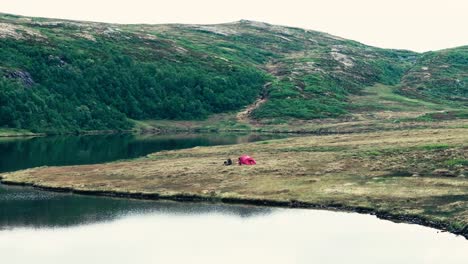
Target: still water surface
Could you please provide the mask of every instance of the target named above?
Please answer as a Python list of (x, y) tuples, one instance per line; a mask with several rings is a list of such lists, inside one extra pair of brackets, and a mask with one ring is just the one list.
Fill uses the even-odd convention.
[[(41, 191), (27, 187), (0, 186), (0, 263), (32, 263), (36, 264), (71, 263), (280, 263), (425, 263), (466, 264), (468, 260), (468, 241), (461, 237), (417, 225), (399, 224), (378, 219), (374, 216), (318, 210), (289, 209), (200, 203), (181, 203), (166, 201), (147, 201), (76, 195)], [(248, 136), (183, 136), (139, 138), (113, 135), (109, 137), (108, 145), (104, 136), (36, 139), (42, 142), (26, 141), (19, 142), (11, 141), (0, 143), (1, 170), (5, 171), (41, 165), (54, 165), (92, 163), (140, 156), (159, 150), (251, 141), (264, 138)]]
[(90, 164), (100, 163), (122, 159), (128, 159), (143, 156), (153, 152), (164, 150), (170, 150), (188, 148), (199, 146), (209, 146), (235, 144), (251, 142), (263, 140), (283, 138), (287, 136), (278, 134), (187, 134), (165, 135), (147, 135), (115, 134), (113, 135), (62, 136), (28, 138), (0, 138), (0, 172), (10, 171), (47, 165), (67, 165)]
[(270, 208), (263, 207), (155, 201), (144, 201), (43, 192), (29, 188), (0, 186), (0, 212), (2, 217), (0, 223), (0, 254), (2, 263), (68, 263), (72, 264), (95, 263), (361, 263), (383, 263), (466, 264), (468, 257), (468, 243), (464, 238), (417, 225), (398, 224), (368, 215), (317, 210)]

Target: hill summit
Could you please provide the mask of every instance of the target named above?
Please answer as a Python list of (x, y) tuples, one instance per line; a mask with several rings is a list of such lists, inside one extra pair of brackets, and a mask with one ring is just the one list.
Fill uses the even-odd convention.
[(0, 127), (50, 132), (116, 129), (129, 129), (135, 125), (135, 120), (200, 120), (219, 113), (238, 113), (239, 121), (264, 123), (346, 117), (353, 114), (380, 110), (427, 107), (437, 110), (466, 108), (468, 100), (468, 46), (422, 54), (405, 50), (381, 49), (321, 32), (245, 20), (217, 25), (188, 25), (176, 24), (154, 25), (123, 25), (27, 17), (0, 14)]

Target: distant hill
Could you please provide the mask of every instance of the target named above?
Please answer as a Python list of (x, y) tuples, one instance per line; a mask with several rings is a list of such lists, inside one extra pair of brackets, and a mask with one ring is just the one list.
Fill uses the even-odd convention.
[(203, 119), (212, 114), (238, 111), (251, 104), (248, 117), (259, 121), (278, 118), (282, 120), (290, 118), (301, 119), (331, 118), (343, 116), (353, 109), (350, 97), (362, 94), (364, 88), (379, 84), (394, 86), (400, 95), (424, 100), (467, 105), (467, 47), (420, 54), (411, 51), (380, 49), (320, 32), (242, 20), (237, 22), (214, 25), (123, 25), (24, 17), (0, 13), (0, 127), (49, 132), (115, 129), (130, 129), (134, 120), (161, 119)]
[(402, 88), (401, 90), (403, 94), (437, 101), (444, 100), (454, 101), (468, 106), (468, 46), (464, 46), (458, 48), (448, 49), (435, 52), (428, 52), (421, 55), (413, 66), (403, 77), (401, 83)]

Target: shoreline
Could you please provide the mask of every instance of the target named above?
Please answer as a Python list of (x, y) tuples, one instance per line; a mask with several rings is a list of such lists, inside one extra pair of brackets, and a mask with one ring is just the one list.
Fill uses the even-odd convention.
[(136, 193), (112, 191), (86, 190), (82, 190), (66, 187), (55, 187), (43, 186), (35, 184), (19, 182), (7, 181), (0, 176), (0, 184), (14, 186), (20, 186), (31, 187), (40, 190), (45, 191), (83, 195), (122, 198), (127, 198), (143, 200), (164, 200), (180, 202), (204, 202), (239, 205), (250, 205), (266, 207), (288, 208), (315, 209), (327, 210), (343, 212), (350, 212), (369, 215), (373, 215), (382, 220), (388, 220), (397, 223), (415, 224), (439, 230), (443, 232), (448, 232), (457, 236), (461, 236), (468, 240), (468, 227), (461, 229), (452, 229), (450, 223), (432, 221), (420, 216), (399, 214), (384, 211), (380, 211), (372, 208), (347, 206), (339, 203), (333, 204), (319, 204), (293, 200), (286, 201), (265, 199), (225, 197), (207, 196), (192, 194), (185, 194), (183, 193), (168, 195), (157, 193)]
[(15, 131), (15, 129), (0, 131), (0, 138), (11, 138), (56, 136), (63, 135), (95, 135), (118, 134), (135, 134), (139, 135), (148, 134), (158, 135), (162, 134), (183, 133), (259, 133), (274, 134), (319, 135), (349, 134), (394, 131), (428, 129), (437, 129), (464, 128), (468, 127), (468, 119), (460, 119), (458, 120), (449, 120), (438, 122), (400, 122), (394, 123), (383, 120), (361, 121), (348, 121), (325, 123), (320, 123), (308, 122), (295, 124), (275, 125), (267, 125), (267, 124), (252, 126), (247, 128), (223, 127), (218, 127), (216, 122), (211, 125), (199, 125), (195, 124), (188, 126), (182, 126), (176, 121), (150, 127), (129, 129), (127, 130), (99, 130), (79, 131), (57, 132), (40, 132), (36, 133), (28, 131)]
[[(1, 182), (5, 184), (27, 185), (46, 190), (141, 199), (163, 199), (179, 201), (203, 201), (301, 208), (313, 208), (332, 209), (372, 214), (381, 218), (433, 227), (468, 237), (468, 146), (468, 128), (415, 130), (306, 136), (231, 145), (193, 148), (155, 152), (139, 158), (98, 164), (61, 166), (44, 166), (0, 174)], [(257, 159), (257, 166), (222, 166), (226, 158), (232, 158), (245, 153)]]

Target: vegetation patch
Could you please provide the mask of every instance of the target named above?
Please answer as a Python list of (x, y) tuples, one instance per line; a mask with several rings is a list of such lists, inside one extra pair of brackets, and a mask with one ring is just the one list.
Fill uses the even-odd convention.
[(428, 150), (428, 151), (435, 150), (442, 150), (447, 149), (452, 147), (454, 147), (447, 144), (443, 144), (437, 143), (439, 144), (430, 144), (416, 147), (417, 149)]
[(461, 166), (468, 166), (468, 159), (453, 159), (445, 161), (445, 164), (450, 167)]
[[(37, 186), (51, 188), (63, 188), (85, 193), (106, 194), (140, 194), (144, 197), (194, 197), (211, 200), (266, 201), (279, 204), (311, 204), (324, 207), (338, 205), (342, 208), (365, 208), (386, 215), (392, 215), (397, 219), (419, 219), (421, 223), (439, 223), (438, 227), (467, 235), (463, 231), (468, 222), (466, 211), (468, 204), (468, 180), (460, 174), (467, 170), (465, 145), (468, 139), (467, 130), (460, 129), (424, 129), (409, 131), (390, 131), (386, 132), (302, 137), (268, 141), (268, 144), (254, 143), (227, 146), (205, 147), (154, 153), (143, 158), (102, 164), (58, 167), (42, 167), (2, 174), (3, 182), (33, 184)], [(235, 158), (246, 152), (257, 160), (256, 166), (223, 166), (223, 161), (228, 157)], [(388, 144), (395, 149), (405, 150), (391, 155), (350, 155), (342, 152), (364, 153), (376, 151), (387, 153)], [(434, 137), (452, 148), (434, 149)]]
[[(465, 107), (465, 47), (420, 55), (409, 51), (380, 49), (317, 32), (266, 24), (261, 28), (254, 22), (247, 21), (209, 26), (191, 25), (118, 25), (99, 23), (57, 21), (53, 19), (24, 19), (14, 16), (0, 15), (0, 23), (25, 30), (2, 38), (0, 53), (0, 127), (30, 130), (34, 132), (78, 132), (88, 130), (129, 130), (148, 120), (175, 121), (204, 121), (216, 115), (238, 111), (260, 98), (265, 102), (249, 113), (253, 124), (288, 125), (296, 120), (353, 119), (356, 113), (367, 112), (380, 118), (388, 118), (377, 112), (389, 111), (398, 112), (403, 119), (406, 111), (457, 111)], [(205, 128), (215, 131), (225, 129), (251, 129), (250, 125), (236, 124), (231, 120), (217, 120), (218, 124), (211, 123)], [(430, 62), (429, 73), (437, 77), (435, 83), (429, 83), (418, 69)], [(451, 114), (446, 117), (436, 115), (428, 118), (450, 120)], [(452, 115), (462, 119), (466, 114), (460, 113)]]
[(468, 75), (465, 73), (468, 72), (468, 46), (463, 46), (457, 48), (447, 49), (436, 52), (428, 52), (419, 58), (416, 63), (407, 74), (403, 77), (399, 92), (404, 95), (408, 95), (417, 98), (425, 98), (437, 102), (443, 102), (455, 105), (467, 105), (468, 89)]
[(278, 149), (279, 151), (288, 152), (334, 152), (346, 150), (348, 148), (341, 146), (300, 146), (296, 147), (288, 147), (286, 148)]

